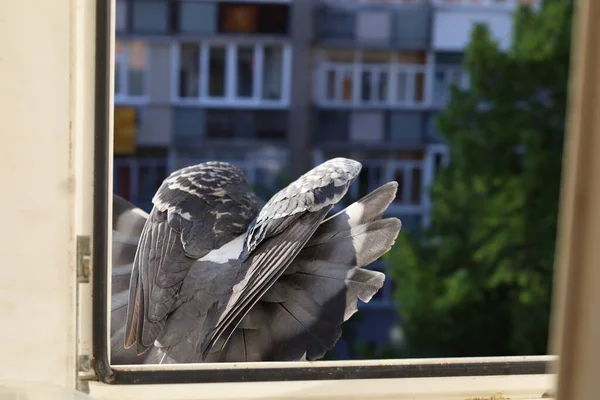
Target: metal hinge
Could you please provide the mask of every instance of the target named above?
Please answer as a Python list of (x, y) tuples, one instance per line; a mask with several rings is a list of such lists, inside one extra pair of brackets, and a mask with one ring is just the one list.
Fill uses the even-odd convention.
[(91, 241), (90, 236), (77, 236), (77, 269), (78, 279), (79, 283), (89, 283), (91, 270)]

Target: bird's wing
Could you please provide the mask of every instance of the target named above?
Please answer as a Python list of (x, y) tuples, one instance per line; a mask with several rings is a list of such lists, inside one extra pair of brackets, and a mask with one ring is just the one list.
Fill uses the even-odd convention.
[(337, 157), (316, 167), (302, 176), (272, 197), (249, 227), (244, 244), (247, 257), (234, 284), (231, 294), (224, 299), (215, 314), (214, 328), (206, 337), (202, 346), (202, 357), (206, 357), (210, 351), (221, 351), (242, 319), (281, 275), (308, 241), (330, 210), (344, 195), (361, 170), (361, 164), (352, 160)]
[(179, 170), (171, 174), (162, 184), (153, 198), (153, 207), (143, 228), (133, 264), (129, 291), (128, 308), (125, 332), (125, 348), (137, 343), (137, 353), (142, 354), (150, 348), (163, 327), (169, 313), (172, 309), (183, 281), (193, 263), (197, 260), (243, 233), (264, 203), (257, 198), (239, 169), (228, 163), (208, 162)]
[(283, 274), (251, 309), (238, 326), (222, 351), (209, 356), (209, 361), (234, 362), (317, 360), (335, 345), (342, 332), (341, 325), (356, 312), (358, 301), (367, 302), (382, 288), (385, 278), (383, 273), (363, 268), (379, 258), (389, 250), (399, 234), (401, 223), (395, 218), (380, 219), (395, 197), (398, 183), (390, 182), (375, 190), (338, 213), (322, 222), (309, 240)]

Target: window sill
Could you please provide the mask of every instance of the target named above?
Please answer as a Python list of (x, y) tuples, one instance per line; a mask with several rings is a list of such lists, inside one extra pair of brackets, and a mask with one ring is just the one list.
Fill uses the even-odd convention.
[(199, 399), (280, 399), (373, 399), (450, 400), (477, 399), (502, 400), (506, 399), (517, 400), (530, 400), (548, 398), (548, 394), (553, 392), (555, 376), (550, 374), (542, 375), (519, 375), (497, 376), (382, 379), (374, 379), (367, 382), (360, 380), (277, 382), (213, 383), (199, 384), (124, 385), (108, 385), (95, 382), (90, 383), (90, 394), (93, 398), (106, 400), (119, 399)]

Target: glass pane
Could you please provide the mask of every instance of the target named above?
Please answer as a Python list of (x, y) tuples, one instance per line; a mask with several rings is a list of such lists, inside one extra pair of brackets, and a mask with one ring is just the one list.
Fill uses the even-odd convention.
[(286, 35), (289, 31), (289, 24), (290, 4), (261, 4), (258, 11), (256, 27), (258, 32), (264, 34), (271, 34)]
[(335, 98), (336, 74), (335, 70), (328, 70), (326, 73), (326, 96), (327, 100), (334, 100)]
[(199, 62), (200, 48), (200, 44), (182, 44), (180, 50), (179, 91), (179, 96), (183, 98), (193, 98), (199, 96), (199, 87), (200, 67)]
[(121, 32), (126, 31), (128, 14), (127, 16), (127, 3), (123, 0), (116, 0), (115, 21), (115, 27), (117, 32)]
[(115, 179), (116, 182), (115, 186), (116, 188), (115, 192), (119, 195), (128, 200), (132, 200), (131, 197), (131, 174), (130, 167), (126, 165), (121, 165), (116, 168), (117, 172)]
[(220, 7), (219, 14), (221, 17), (221, 24), (220, 31), (232, 33), (247, 33), (256, 32), (257, 28), (257, 6), (252, 4), (221, 4)]
[(264, 46), (264, 57), (263, 80), (262, 96), (264, 99), (275, 100), (280, 100), (282, 95), (283, 51), (282, 46)]
[(388, 72), (384, 71), (383, 71), (379, 74), (378, 95), (378, 100), (381, 101), (386, 101), (388, 96), (387, 97), (388, 91), (388, 84), (389, 76)]
[(211, 47), (209, 51), (209, 97), (224, 97), (225, 95), (226, 60), (226, 49), (223, 47)]
[(129, 47), (128, 68), (128, 78), (129, 82), (128, 95), (133, 96), (141, 96), (145, 94), (145, 74), (147, 66), (147, 47), (145, 43), (141, 42), (131, 42)]
[(167, 2), (154, 0), (156, 1), (133, 1), (133, 30), (136, 32), (153, 32), (160, 33), (168, 31), (168, 15), (169, 17)]
[(237, 47), (237, 96), (247, 98), (252, 97), (254, 84), (253, 81), (254, 57), (254, 47), (242, 46)]
[(120, 78), (121, 66), (119, 60), (115, 59), (114, 76), (114, 90), (115, 94), (120, 94), (122, 89), (121, 86)]
[(371, 93), (372, 83), (371, 81), (372, 77), (372, 73), (369, 71), (362, 71), (361, 76), (361, 100), (366, 101), (370, 101), (371, 99)]
[(124, 52), (124, 47), (121, 41), (115, 41), (115, 63), (114, 74), (115, 72), (114, 81), (114, 88), (115, 94), (121, 94), (124, 89), (121, 80), (121, 69), (123, 68), (122, 64), (122, 60)]
[(154, 184), (155, 178), (154, 173), (154, 169), (147, 165), (139, 166), (138, 175), (137, 202), (143, 199), (150, 199), (154, 194), (156, 189)]
[(343, 74), (342, 89), (342, 100), (346, 102), (351, 101), (353, 97), (353, 73), (349, 71), (345, 71)]
[(411, 195), (411, 202), (416, 205), (421, 204), (422, 174), (422, 170), (419, 168), (412, 168)]
[(407, 91), (408, 75), (405, 71), (401, 71), (398, 75), (397, 84), (397, 100), (400, 102), (404, 102), (408, 100)]
[(178, 32), (195, 33), (215, 33), (217, 20), (216, 17), (216, 4), (212, 3), (184, 2), (180, 2), (179, 7)]
[(424, 100), (425, 82), (425, 76), (424, 72), (417, 72), (414, 76), (415, 80), (415, 84), (414, 89), (415, 90), (413, 98), (415, 102), (421, 102)]

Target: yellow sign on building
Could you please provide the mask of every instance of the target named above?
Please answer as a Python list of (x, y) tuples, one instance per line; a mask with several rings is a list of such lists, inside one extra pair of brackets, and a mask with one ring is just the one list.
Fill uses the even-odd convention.
[(137, 114), (137, 109), (134, 107), (115, 107), (114, 112), (114, 154), (123, 155), (131, 154), (135, 153), (136, 148)]

